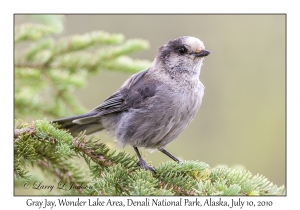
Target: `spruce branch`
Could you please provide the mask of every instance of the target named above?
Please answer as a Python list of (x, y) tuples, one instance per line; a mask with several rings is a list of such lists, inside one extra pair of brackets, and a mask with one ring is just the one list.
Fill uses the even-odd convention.
[[(76, 137), (72, 137), (68, 131), (59, 128), (58, 124), (53, 124), (45, 120), (41, 120), (35, 121), (30, 124), (20, 120), (15, 122), (16, 126), (15, 133), (15, 157), (14, 155), (15, 167), (14, 172), (16, 178), (30, 178), (29, 166), (35, 166), (40, 168), (50, 176), (62, 181), (68, 181), (76, 183), (82, 182), (86, 184), (92, 185), (92, 188), (82, 189), (78, 189), (72, 194), (96, 195), (198, 195), (285, 195), (285, 190), (284, 186), (278, 187), (269, 181), (262, 175), (257, 175), (253, 176), (249, 171), (232, 169), (225, 167), (210, 168), (208, 164), (197, 161), (186, 161), (181, 164), (172, 161), (163, 163), (158, 166), (155, 174), (141, 169), (137, 165), (137, 158), (122, 152), (111, 151), (105, 144), (87, 137), (82, 132)], [(79, 159), (75, 157), (82, 157), (85, 161), (90, 171), (82, 171), (75, 163)], [(92, 180), (88, 182), (86, 177), (89, 172)]]
[(15, 43), (18, 43), (24, 41), (32, 41), (37, 40), (46, 36), (53, 34), (54, 31), (53, 28), (45, 25), (39, 24), (35, 24), (27, 23), (29, 24), (24, 24), (16, 27), (15, 34)]
[(62, 32), (64, 29), (64, 23), (63, 25), (65, 15), (39, 15), (36, 14), (32, 15), (28, 15), (32, 18), (30, 19), (34, 19), (41, 23), (45, 25), (53, 27), (54, 33), (58, 34)]
[[(88, 77), (92, 73), (96, 73), (102, 70), (114, 70), (126, 72), (136, 72), (141, 70), (150, 66), (150, 62), (131, 59), (128, 55), (148, 48), (149, 45), (147, 41), (140, 39), (132, 39), (126, 40), (122, 34), (112, 34), (102, 31), (95, 31), (83, 34), (59, 38), (54, 37), (60, 30), (62, 22), (60, 17), (45, 15), (47, 16), (34, 16), (46, 25), (30, 23), (18, 26), (16, 26), (15, 33), (15, 105), (15, 118), (32, 116), (37, 117), (46, 117), (57, 118), (69, 115), (82, 113), (87, 111), (71, 94), (76, 88), (83, 87)], [(18, 44), (22, 41), (27, 41), (29, 46), (24, 49), (19, 51)]]
[(61, 38), (61, 39), (57, 41), (53, 47), (54, 55), (61, 55), (70, 52), (82, 50), (87, 49), (92, 49), (96, 48), (96, 50), (98, 46), (113, 45), (117, 45), (122, 43), (125, 39), (123, 35), (121, 34), (110, 34), (106, 32), (102, 31), (93, 31), (95, 32), (86, 33), (82, 35), (75, 35), (68, 37)]

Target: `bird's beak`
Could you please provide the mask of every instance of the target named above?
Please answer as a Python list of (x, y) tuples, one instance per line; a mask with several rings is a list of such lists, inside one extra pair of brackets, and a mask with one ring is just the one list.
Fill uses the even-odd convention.
[(193, 54), (197, 57), (204, 57), (209, 55), (210, 53), (210, 51), (206, 50), (201, 50), (200, 52), (196, 52)]

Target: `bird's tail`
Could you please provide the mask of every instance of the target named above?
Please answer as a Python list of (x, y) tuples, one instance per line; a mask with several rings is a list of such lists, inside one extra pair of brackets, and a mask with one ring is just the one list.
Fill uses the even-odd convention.
[[(53, 121), (53, 123), (56, 123), (60, 125), (61, 127), (59, 128), (63, 128), (69, 130), (73, 136), (77, 136), (81, 131), (86, 131), (85, 134), (88, 135), (93, 133), (98, 132), (104, 129), (100, 121), (100, 118), (94, 116), (98, 113), (88, 113), (86, 114), (85, 114), (74, 116), (56, 120)], [(89, 121), (85, 120), (83, 119), (90, 119)], [(80, 124), (78, 123), (79, 121), (80, 123)], [(81, 122), (83, 121), (84, 123)]]

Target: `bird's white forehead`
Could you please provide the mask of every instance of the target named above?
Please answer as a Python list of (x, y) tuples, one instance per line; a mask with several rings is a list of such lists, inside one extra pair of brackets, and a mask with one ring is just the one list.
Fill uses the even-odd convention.
[(186, 37), (186, 39), (184, 41), (186, 45), (190, 46), (192, 50), (198, 52), (196, 51), (200, 51), (204, 49), (205, 49), (204, 43), (200, 40), (198, 38), (192, 37)]

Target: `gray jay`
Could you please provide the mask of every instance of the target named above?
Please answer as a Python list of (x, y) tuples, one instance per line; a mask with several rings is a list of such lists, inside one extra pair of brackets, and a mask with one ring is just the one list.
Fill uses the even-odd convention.
[(61, 127), (69, 130), (74, 137), (82, 131), (86, 131), (87, 135), (104, 130), (116, 138), (118, 143), (123, 146), (128, 145), (132, 145), (139, 159), (138, 164), (141, 168), (155, 172), (153, 168), (146, 163), (139, 153), (138, 147), (153, 149), (157, 149), (165, 154), (175, 161), (181, 162), (164, 148), (172, 141), (188, 126), (195, 116), (200, 106), (204, 92), (204, 86), (199, 80), (200, 72), (204, 57), (210, 55), (209, 51), (205, 49), (203, 42), (196, 38), (187, 36), (183, 36), (169, 41), (164, 45), (160, 47), (151, 67), (133, 75), (113, 94), (109, 97), (101, 104), (89, 112), (85, 114), (55, 120)]

